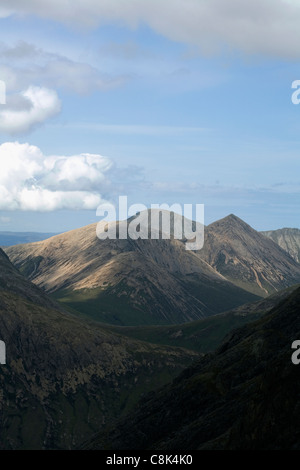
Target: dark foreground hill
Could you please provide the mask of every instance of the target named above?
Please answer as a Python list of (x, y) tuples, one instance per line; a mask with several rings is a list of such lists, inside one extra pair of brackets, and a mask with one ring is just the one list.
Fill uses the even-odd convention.
[(152, 345), (109, 332), (90, 322), (82, 321), (65, 312), (37, 287), (22, 277), (9, 261), (4, 252), (0, 249), (0, 339), (6, 343), (6, 365), (0, 365), (0, 449), (70, 449), (93, 434), (96, 430), (114, 417), (119, 416), (131, 407), (142, 394), (169, 381), (188, 365), (197, 357), (195, 353), (180, 349)]
[(291, 346), (294, 340), (300, 339), (300, 287), (286, 299), (282, 301), (267, 314), (259, 320), (232, 332), (225, 343), (213, 354), (207, 355), (196, 364), (191, 366), (169, 385), (157, 392), (148, 395), (131, 414), (97, 436), (83, 447), (91, 449), (149, 449), (175, 451), (181, 450), (210, 449), (300, 449), (300, 367), (293, 364), (291, 360), (292, 351)]

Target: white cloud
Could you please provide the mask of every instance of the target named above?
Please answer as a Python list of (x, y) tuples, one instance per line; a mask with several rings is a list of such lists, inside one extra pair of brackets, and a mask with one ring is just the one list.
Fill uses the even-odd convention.
[(28, 89), (16, 95), (8, 96), (6, 106), (0, 107), (0, 132), (3, 133), (14, 134), (25, 133), (29, 131), (34, 127), (43, 123), (47, 120), (60, 112), (61, 104), (56, 92), (45, 88), (37, 87), (29, 87)]
[(17, 142), (8, 142), (0, 145), (0, 163), (1, 167), (0, 180), (0, 210), (47, 211), (62, 209), (95, 209), (103, 201), (99, 193), (106, 183), (106, 174), (112, 166), (112, 162), (106, 157), (94, 154), (83, 154), (71, 156), (45, 156), (38, 147), (27, 144), (21, 144)]
[(84, 153), (70, 157), (60, 156), (52, 156), (45, 159), (44, 164), (46, 172), (42, 179), (42, 183), (52, 190), (75, 190), (88, 191), (92, 189), (97, 190), (101, 184), (102, 187), (106, 182), (105, 173), (112, 168), (112, 163), (108, 158), (93, 154)]
[(33, 14), (63, 22), (67, 24), (76, 24), (83, 27), (95, 27), (101, 24), (116, 22), (134, 28), (141, 23), (145, 23), (158, 32), (173, 40), (199, 46), (204, 52), (211, 52), (223, 46), (240, 50), (247, 53), (261, 53), (273, 56), (300, 58), (300, 50), (298, 46), (300, 38), (300, 8), (299, 1), (285, 0), (155, 0), (148, 1), (142, 0), (72, 0), (26, 0), (10, 0), (8, 10), (2, 7), (0, 15), (4, 16), (12, 13), (23, 14)]
[(103, 91), (122, 85), (128, 78), (123, 75), (117, 75), (111, 76), (102, 72), (97, 68), (87, 63), (75, 61), (67, 57), (57, 53), (49, 52), (23, 41), (21, 41), (16, 44), (10, 46), (0, 41), (0, 57), (1, 59), (0, 72), (1, 79), (6, 82), (8, 90), (13, 91), (23, 89), (33, 84), (50, 88), (63, 88), (81, 94), (87, 94), (99, 89)]

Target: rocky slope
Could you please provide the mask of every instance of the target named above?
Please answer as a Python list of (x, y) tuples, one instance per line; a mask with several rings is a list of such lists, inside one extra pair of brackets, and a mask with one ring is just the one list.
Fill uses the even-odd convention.
[(82, 447), (89, 449), (145, 449), (179, 451), (221, 449), (234, 450), (267, 449), (300, 450), (300, 434), (299, 430), (300, 410), (299, 400), (300, 388), (299, 366), (294, 365), (291, 360), (293, 340), (300, 340), (300, 287), (286, 299), (282, 301), (267, 314), (257, 321), (232, 332), (220, 348), (214, 353), (206, 356), (186, 370), (171, 384), (144, 398), (134, 412), (96, 436)]
[(225, 218), (211, 224), (205, 229), (205, 239), (203, 249), (198, 252), (198, 256), (208, 263), (226, 278), (241, 287), (249, 291), (258, 295), (265, 296), (294, 284), (300, 282), (300, 264), (295, 261), (288, 253), (278, 246), (278, 244), (256, 231), (243, 221), (234, 215), (230, 215)]
[(123, 325), (160, 324), (180, 323), (193, 320), (224, 311), (250, 301), (257, 300), (258, 297), (229, 282), (195, 252), (186, 250), (182, 241), (172, 239), (150, 240), (119, 240), (98, 240), (96, 233), (96, 223), (88, 226), (62, 234), (40, 242), (9, 247), (5, 250), (13, 263), (27, 278), (65, 304), (97, 320)]
[(297, 262), (300, 262), (300, 230), (296, 228), (284, 228), (280, 229), (271, 231), (266, 231), (260, 232), (264, 235), (271, 239), (276, 243), (283, 249), (289, 253)]
[(0, 365), (0, 449), (29, 449), (56, 448), (71, 449), (96, 431), (100, 427), (132, 406), (141, 394), (162, 384), (167, 382), (195, 358), (195, 353), (180, 349), (152, 345), (116, 334), (103, 329), (91, 322), (82, 321), (63, 310), (37, 287), (22, 277), (11, 264), (5, 254), (0, 249), (0, 339), (6, 343), (6, 365)]

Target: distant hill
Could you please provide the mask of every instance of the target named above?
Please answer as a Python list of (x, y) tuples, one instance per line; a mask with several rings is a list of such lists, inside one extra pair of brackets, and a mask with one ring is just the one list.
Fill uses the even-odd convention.
[(104, 449), (108, 450), (129, 449), (147, 449), (185, 452), (191, 450), (300, 450), (300, 436), (299, 432), (300, 410), (299, 402), (300, 388), (300, 379), (299, 366), (294, 365), (291, 360), (292, 351), (291, 346), (296, 339), (300, 339), (300, 287), (287, 298), (281, 301), (266, 315), (255, 322), (233, 331), (215, 353), (204, 356), (198, 363), (191, 366), (170, 384), (152, 394), (148, 394), (131, 413), (111, 425), (82, 447), (86, 449)]
[(271, 239), (275, 242), (283, 249), (289, 253), (297, 262), (300, 262), (300, 229), (294, 228), (284, 228), (280, 229), (271, 231), (266, 231), (260, 232), (264, 235)]
[(266, 296), (289, 286), (300, 282), (300, 264), (276, 243), (254, 229), (235, 215), (232, 214), (224, 218), (211, 224), (205, 228), (205, 237), (203, 249), (198, 252), (200, 257), (215, 269), (227, 279), (239, 286), (257, 295)]
[(20, 244), (35, 242), (47, 239), (58, 234), (54, 233), (50, 233), (28, 232), (16, 232), (0, 231), (0, 246), (4, 247), (9, 246)]

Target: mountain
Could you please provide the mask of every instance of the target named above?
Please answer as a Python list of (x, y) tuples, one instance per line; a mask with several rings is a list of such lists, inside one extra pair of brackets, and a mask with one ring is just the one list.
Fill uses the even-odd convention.
[(155, 392), (146, 396), (133, 411), (123, 419), (117, 421), (81, 447), (87, 449), (136, 449), (166, 450), (172, 452), (195, 450), (254, 450), (263, 449), (300, 450), (300, 435), (299, 431), (300, 409), (299, 403), (300, 385), (299, 366), (294, 365), (291, 360), (292, 352), (291, 346), (294, 341), (300, 339), (300, 287), (287, 298), (282, 301), (268, 313), (255, 322), (233, 331), (215, 353), (207, 355), (186, 370), (170, 384)]
[(2, 231), (0, 234), (0, 246), (4, 247), (5, 246), (10, 246), (14, 245), (34, 242), (46, 239), (57, 234), (53, 233), (49, 233), (29, 232), (14, 232)]
[(300, 282), (300, 264), (295, 261), (286, 251), (279, 247), (277, 243), (258, 232), (233, 214), (211, 224), (205, 228), (205, 237), (203, 249), (198, 252), (198, 256), (214, 268), (228, 280), (234, 283), (238, 286), (253, 293), (264, 297), (272, 293), (292, 285)]
[(266, 231), (260, 232), (264, 235), (271, 239), (287, 252), (298, 262), (300, 262), (300, 229), (294, 228), (285, 228), (272, 231)]
[(98, 324), (82, 320), (65, 311), (36, 286), (24, 278), (12, 265), (4, 252), (0, 249), (0, 339), (6, 343), (6, 365), (0, 365), (0, 449), (70, 449), (94, 434), (95, 430), (131, 408), (142, 394), (163, 384), (168, 382), (194, 360), (197, 354), (183, 349), (152, 345), (116, 334), (103, 329)]
[(5, 250), (12, 262), (25, 276), (65, 305), (99, 321), (122, 325), (163, 324), (181, 323), (195, 320), (227, 310), (247, 302), (256, 301), (259, 297), (236, 286), (222, 276), (195, 252), (186, 250), (183, 241), (172, 239), (114, 239), (100, 240), (96, 234), (96, 223), (82, 228), (64, 233), (40, 242), (9, 247)]

